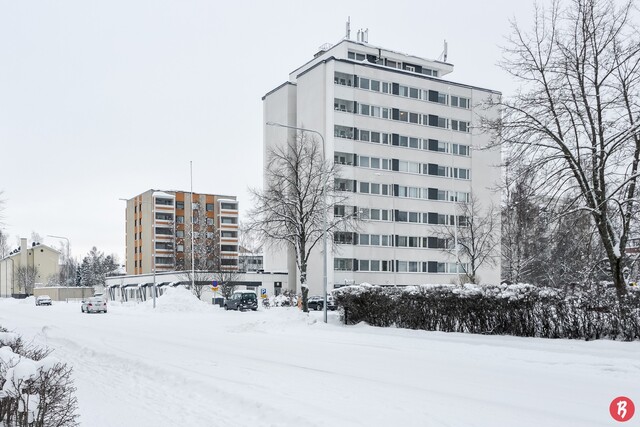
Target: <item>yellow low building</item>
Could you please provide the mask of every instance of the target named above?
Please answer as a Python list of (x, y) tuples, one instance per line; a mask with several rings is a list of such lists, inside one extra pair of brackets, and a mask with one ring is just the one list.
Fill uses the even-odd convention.
[(26, 238), (20, 238), (20, 248), (13, 251), (6, 257), (0, 260), (0, 297), (24, 297), (32, 294), (36, 284), (40, 284), (49, 283), (54, 280), (59, 276), (59, 264), (60, 252), (46, 245), (33, 242), (29, 247)]

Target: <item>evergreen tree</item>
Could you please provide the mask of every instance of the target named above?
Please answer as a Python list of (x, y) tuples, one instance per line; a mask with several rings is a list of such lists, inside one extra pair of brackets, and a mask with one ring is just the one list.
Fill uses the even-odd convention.
[(87, 256), (83, 260), (80, 269), (81, 282), (83, 286), (89, 286), (94, 287), (100, 285), (104, 285), (106, 276), (111, 272), (117, 269), (118, 265), (116, 261), (115, 256), (111, 255), (105, 256), (103, 252), (99, 251), (94, 246)]

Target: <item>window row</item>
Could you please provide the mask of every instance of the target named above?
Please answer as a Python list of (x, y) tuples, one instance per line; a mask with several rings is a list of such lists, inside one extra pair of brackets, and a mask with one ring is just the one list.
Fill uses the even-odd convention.
[(336, 164), (351, 165), (364, 168), (388, 170), (402, 172), (435, 176), (450, 177), (467, 180), (471, 178), (469, 169), (445, 166), (432, 163), (425, 163), (406, 161), (395, 159), (389, 159), (358, 155), (350, 153), (334, 152), (334, 161)]
[(366, 246), (389, 246), (415, 248), (442, 249), (446, 249), (451, 246), (451, 242), (446, 239), (435, 237), (409, 236), (369, 234), (348, 232), (334, 232), (334, 241), (338, 244), (342, 244)]
[[(175, 204), (175, 208), (180, 210), (184, 210), (184, 201), (176, 201)], [(206, 211), (211, 212), (215, 210), (214, 204), (210, 203), (206, 203), (205, 206)], [(196, 202), (192, 202), (192, 210), (199, 210), (200, 208), (200, 203)]]
[[(350, 215), (356, 215), (362, 220), (401, 222), (418, 223), (433, 225), (455, 225), (455, 220), (456, 216), (434, 212), (420, 212), (371, 208), (359, 208), (355, 206), (334, 205), (334, 217), (342, 217)], [(467, 216), (457, 215), (457, 225), (463, 227), (468, 225), (468, 220)]]
[(365, 142), (379, 143), (383, 144), (430, 151), (456, 154), (454, 155), (466, 156), (470, 156), (470, 146), (462, 144), (452, 143), (441, 141), (434, 139), (425, 139), (395, 134), (390, 134), (367, 130), (357, 129), (357, 128), (335, 125), (334, 128), (334, 136), (336, 137), (357, 140)]
[(371, 63), (391, 68), (404, 70), (420, 74), (437, 77), (438, 75), (438, 70), (434, 70), (420, 65), (401, 61), (398, 61), (387, 58), (380, 57), (372, 54), (367, 54), (360, 52), (349, 50), (347, 55), (348, 59), (359, 61), (364, 61), (366, 60)]
[(425, 114), (398, 109), (365, 104), (352, 101), (334, 98), (334, 109), (338, 111), (384, 119), (388, 119), (426, 126), (435, 127), (468, 133), (470, 130), (470, 122), (445, 118), (432, 114)]
[(339, 178), (335, 180), (334, 188), (338, 191), (344, 191), (358, 193), (380, 195), (391, 195), (395, 197), (458, 202), (469, 202), (470, 196), (469, 192), (460, 192), (445, 190), (434, 188), (427, 188), (384, 184), (372, 183)]
[(464, 263), (457, 264), (432, 261), (375, 260), (362, 260), (346, 258), (334, 258), (334, 271), (354, 271), (377, 272), (404, 272), (427, 273), (463, 273), (468, 269), (468, 265)]
[(339, 72), (335, 72), (334, 79), (335, 84), (358, 88), (371, 91), (400, 96), (408, 98), (447, 105), (454, 107), (466, 109), (470, 109), (471, 103), (469, 98), (453, 95), (449, 96), (448, 94), (434, 90), (423, 89), (404, 85), (397, 83), (381, 81), (360, 76), (343, 73)]

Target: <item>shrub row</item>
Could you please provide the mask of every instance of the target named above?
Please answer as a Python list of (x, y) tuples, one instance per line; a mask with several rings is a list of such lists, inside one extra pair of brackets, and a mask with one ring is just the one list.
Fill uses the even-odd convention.
[(558, 289), (521, 284), (481, 285), (430, 285), (399, 287), (383, 287), (364, 284), (340, 288), (334, 292), (337, 304), (341, 307), (343, 319), (348, 325), (366, 321), (369, 325), (386, 327), (391, 326), (432, 331), (457, 332), (551, 338), (596, 339), (606, 338), (628, 340), (640, 339), (640, 288), (630, 287), (626, 297), (619, 299), (613, 289), (604, 285), (597, 285), (581, 288)]
[(78, 426), (77, 401), (71, 375), (73, 368), (51, 356), (49, 350), (24, 344), (20, 336), (0, 327), (0, 427), (69, 427)]

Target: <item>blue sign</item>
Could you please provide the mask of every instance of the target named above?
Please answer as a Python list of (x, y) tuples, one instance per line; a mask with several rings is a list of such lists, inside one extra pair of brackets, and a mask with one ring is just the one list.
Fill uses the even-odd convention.
[(262, 288), (261, 291), (261, 295), (265, 295), (267, 294), (267, 290), (264, 288)]

